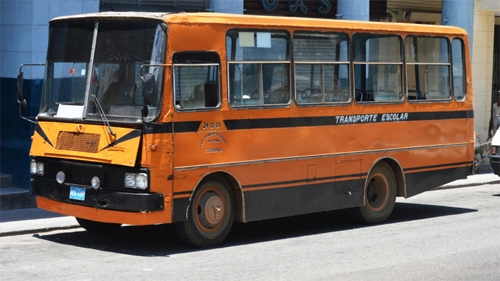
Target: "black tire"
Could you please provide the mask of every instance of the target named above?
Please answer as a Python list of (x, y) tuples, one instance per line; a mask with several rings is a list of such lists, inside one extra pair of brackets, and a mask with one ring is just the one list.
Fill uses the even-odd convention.
[(103, 234), (107, 234), (117, 230), (117, 229), (121, 227), (121, 224), (111, 223), (106, 223), (93, 221), (80, 218), (76, 218), (76, 219), (80, 226), (84, 228), (86, 230), (94, 234), (102, 235)]
[(365, 205), (357, 209), (358, 218), (362, 221), (370, 224), (374, 224), (384, 222), (391, 214), (395, 206), (396, 194), (396, 181), (394, 173), (390, 166), (384, 162), (379, 162), (372, 170), (368, 176), (365, 188)]
[(230, 191), (228, 182), (222, 177), (218, 176), (213, 176), (201, 182), (192, 199), (188, 211), (188, 216), (186, 221), (176, 223), (175, 226), (177, 233), (184, 242), (189, 245), (203, 248), (216, 246), (223, 242), (229, 233), (233, 223), (235, 213), (234, 208), (234, 199)]

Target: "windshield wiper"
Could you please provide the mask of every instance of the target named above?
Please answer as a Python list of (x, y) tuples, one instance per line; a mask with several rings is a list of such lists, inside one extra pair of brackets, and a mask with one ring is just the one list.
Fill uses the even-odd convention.
[(108, 132), (111, 136), (116, 137), (116, 135), (113, 131), (108, 121), (104, 111), (100, 103), (95, 94), (91, 94), (91, 95), (96, 106), (98, 110), (100, 116), (104, 123), (108, 128), (109, 132)]

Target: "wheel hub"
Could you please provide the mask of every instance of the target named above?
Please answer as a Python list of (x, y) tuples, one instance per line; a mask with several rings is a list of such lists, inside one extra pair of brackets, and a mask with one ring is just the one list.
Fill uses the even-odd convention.
[(374, 210), (378, 210), (384, 207), (388, 198), (388, 184), (383, 177), (374, 177), (369, 184), (367, 191), (367, 198), (369, 206)]
[(210, 196), (205, 203), (204, 208), (204, 215), (205, 219), (212, 227), (217, 225), (223, 218), (223, 203), (221, 199), (217, 196)]

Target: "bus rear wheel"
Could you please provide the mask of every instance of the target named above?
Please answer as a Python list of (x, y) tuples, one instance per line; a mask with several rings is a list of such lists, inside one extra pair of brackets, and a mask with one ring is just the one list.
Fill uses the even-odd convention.
[(229, 185), (223, 177), (217, 176), (213, 176), (203, 181), (195, 192), (188, 210), (188, 217), (186, 221), (176, 223), (175, 227), (178, 234), (185, 243), (192, 246), (201, 247), (212, 247), (221, 244), (229, 233), (233, 223), (234, 217), (234, 200), (229, 188)]
[(365, 188), (365, 205), (358, 208), (358, 217), (363, 221), (370, 224), (380, 223), (386, 220), (391, 214), (395, 205), (396, 193), (396, 179), (393, 171), (387, 163), (381, 162), (374, 167), (368, 176)]
[(106, 234), (114, 231), (121, 227), (121, 224), (110, 223), (106, 223), (88, 220), (80, 218), (76, 218), (77, 221), (81, 227), (90, 232), (96, 234)]

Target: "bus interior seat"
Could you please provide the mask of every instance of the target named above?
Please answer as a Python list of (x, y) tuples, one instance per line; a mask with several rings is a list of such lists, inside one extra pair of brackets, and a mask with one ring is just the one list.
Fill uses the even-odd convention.
[(302, 103), (316, 103), (321, 102), (322, 96), (322, 94), (321, 89), (308, 88), (301, 91), (299, 96)]
[(289, 90), (288, 86), (284, 86), (282, 87), (278, 87), (273, 89), (269, 91), (267, 99), (265, 96), (265, 100), (264, 103), (267, 104), (284, 104), (289, 102)]
[(308, 103), (321, 103), (323, 100), (323, 94), (320, 89), (313, 89), (311, 92), (310, 96), (308, 98)]
[(360, 102), (364, 100), (363, 99), (364, 95), (362, 91), (356, 90), (355, 93), (355, 100)]
[(408, 90), (408, 99), (411, 100), (420, 100), (425, 99), (425, 98), (421, 92), (422, 91), (414, 90)]
[(204, 83), (205, 91), (205, 106), (208, 107), (215, 107), (217, 106), (219, 102), (218, 93), (218, 85), (215, 83), (206, 83), (205, 85)]
[(356, 101), (360, 102), (373, 101), (374, 101), (373, 92), (372, 90), (357, 89), (355, 92), (355, 97)]
[(204, 84), (199, 84), (195, 86), (188, 99), (182, 99), (181, 102), (181, 107), (184, 108), (188, 109), (195, 108), (201, 108), (205, 107), (205, 89)]
[(445, 96), (444, 93), (438, 90), (431, 90), (425, 93), (425, 98), (428, 99), (432, 100), (445, 99), (449, 98), (449, 96)]
[(365, 101), (374, 101), (374, 95), (372, 90), (364, 90), (365, 94)]
[(196, 107), (204, 107), (205, 105), (205, 84), (199, 84), (195, 86), (193, 94), (193, 105)]
[(181, 107), (186, 108), (198, 108), (211, 107), (215, 107), (219, 104), (218, 95), (218, 85), (214, 83), (203, 83), (195, 86), (192, 96), (187, 100), (181, 100)]
[(374, 101), (387, 101), (396, 100), (396, 95), (394, 91), (390, 90), (380, 90), (374, 93)]
[(332, 94), (329, 101), (332, 102), (344, 102), (349, 100), (349, 92), (346, 88), (345, 90), (340, 90), (336, 92), (332, 93)]
[(108, 88), (104, 94), (101, 102), (105, 108), (109, 108), (111, 106), (124, 106), (133, 105), (134, 103), (135, 94), (137, 87), (135, 83), (131, 81), (121, 81), (117, 82), (114, 82), (110, 84)]

